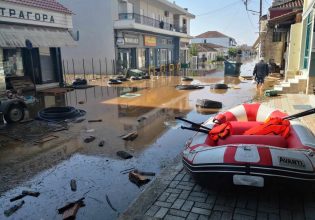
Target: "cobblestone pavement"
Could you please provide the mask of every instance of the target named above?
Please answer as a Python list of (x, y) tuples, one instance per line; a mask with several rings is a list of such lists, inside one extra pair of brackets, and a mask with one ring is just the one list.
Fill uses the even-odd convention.
[[(196, 182), (183, 168), (179, 157), (171, 167), (163, 171), (160, 175), (125, 212), (120, 217), (120, 219), (147, 219), (184, 220), (223, 219), (227, 220), (232, 219), (236, 220), (240, 219), (245, 220), (249, 219), (258, 220), (263, 220), (280, 219), (287, 220), (306, 219), (308, 220), (315, 219), (315, 190), (300, 186), (288, 188), (281, 185), (274, 185), (263, 188), (256, 188), (227, 186), (203, 187)], [(297, 96), (290, 96), (280, 99), (274, 99), (267, 104), (274, 107), (286, 107), (289, 113), (296, 113), (298, 110), (293, 109), (293, 104), (296, 103)], [(311, 104), (307, 98), (301, 95), (299, 103), (304, 100), (303, 104)], [(315, 121), (314, 117), (307, 116), (304, 120)], [(314, 127), (308, 122), (308, 126), (314, 131)]]
[(315, 192), (310, 192), (304, 193), (300, 191), (275, 190), (271, 189), (239, 188), (232, 186), (225, 186), (212, 188), (203, 188), (192, 179), (189, 173), (182, 169), (170, 183), (165, 191), (160, 195), (149, 209), (144, 213), (148, 218), (153, 217), (163, 219), (183, 220), (224, 219), (239, 219), (246, 220), (255, 219), (259, 220), (276, 219), (282, 219), (286, 220), (293, 219), (315, 219)]

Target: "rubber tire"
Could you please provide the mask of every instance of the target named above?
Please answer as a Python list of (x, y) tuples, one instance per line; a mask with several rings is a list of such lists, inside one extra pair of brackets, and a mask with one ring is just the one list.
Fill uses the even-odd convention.
[(217, 109), (218, 108), (222, 108), (222, 102), (215, 101), (207, 99), (198, 99), (196, 103), (196, 107), (197, 106), (201, 108), (213, 108)]
[(180, 80), (185, 81), (193, 81), (195, 79), (188, 77), (182, 77), (182, 79)]
[[(5, 119), (7, 123), (16, 123), (23, 120), (25, 115), (25, 113), (24, 109), (21, 105), (17, 104), (11, 104), (8, 109), (5, 113), (4, 115), (4, 119)], [(18, 110), (21, 115), (21, 117), (17, 120), (13, 120), (10, 115), (11, 111), (13, 111), (14, 110)]]
[(228, 89), (228, 85), (224, 84), (215, 84), (214, 87), (214, 89)]
[(177, 88), (175, 89), (180, 90), (192, 90), (201, 89), (205, 88), (203, 86), (195, 85), (179, 85), (175, 87)]

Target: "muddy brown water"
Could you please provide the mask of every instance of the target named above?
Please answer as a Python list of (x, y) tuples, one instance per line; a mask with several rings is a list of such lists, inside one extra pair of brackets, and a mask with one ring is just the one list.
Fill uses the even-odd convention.
[[(183, 144), (194, 132), (179, 129), (183, 122), (174, 120), (174, 116), (183, 116), (195, 122), (202, 122), (215, 113), (211, 110), (199, 110), (195, 105), (197, 99), (204, 98), (223, 102), (223, 109), (228, 109), (238, 104), (252, 100), (255, 93), (254, 85), (249, 81), (241, 82), (238, 78), (230, 77), (225, 77), (221, 70), (212, 70), (198, 75), (198, 71), (194, 71), (194, 83), (205, 85), (204, 89), (187, 91), (176, 90), (175, 86), (182, 83), (180, 76), (171, 76), (155, 77), (149, 80), (127, 82), (117, 86), (107, 86), (104, 81), (92, 81), (96, 86), (91, 88), (71, 91), (63, 95), (52, 96), (43, 94), (39, 96), (40, 102), (30, 108), (30, 116), (34, 117), (39, 108), (54, 106), (72, 106), (85, 110), (87, 120), (79, 124), (72, 124), (69, 131), (57, 133), (64, 138), (64, 142), (53, 142), (47, 145), (34, 145), (15, 141), (4, 145), (0, 149), (1, 190), (0, 201), (0, 219), (61, 219), (56, 210), (71, 201), (84, 197), (86, 206), (78, 211), (77, 219), (115, 219), (150, 183), (139, 188), (128, 180), (128, 174), (120, 173), (124, 170), (134, 168), (159, 174), (160, 170), (167, 166), (183, 149)], [(39, 198), (29, 197), (22, 198), (25, 202), (22, 208), (8, 218), (3, 215), (3, 211), (17, 203), (10, 203), (10, 198), (20, 194), (24, 190), (29, 190), (41, 192)], [(139, 136), (133, 141), (123, 141), (119, 136), (134, 130), (138, 131)], [(115, 155), (118, 150), (123, 150), (131, 153), (134, 157), (128, 160), (122, 160)], [(211, 89), (209, 84), (226, 83), (231, 87), (227, 90), (217, 90)], [(70, 179), (75, 179), (77, 184), (77, 192), (70, 191)], [(96, 136), (96, 141), (86, 144), (82, 140), (90, 135)], [(117, 212), (113, 210), (105, 199), (107, 195)], [(102, 122), (92, 123), (86, 121), (102, 118)], [(98, 147), (98, 141), (105, 140), (104, 147)], [(18, 166), (28, 162), (30, 167)]]

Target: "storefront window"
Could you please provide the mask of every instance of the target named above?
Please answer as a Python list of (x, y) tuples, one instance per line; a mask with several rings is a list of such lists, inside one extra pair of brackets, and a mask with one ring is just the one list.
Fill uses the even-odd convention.
[(154, 66), (155, 64), (155, 53), (154, 48), (150, 48), (149, 51), (149, 62), (150, 66)]
[(3, 64), (4, 72), (5, 76), (24, 76), (24, 72), (23, 65), (21, 49), (3, 49)]
[(168, 50), (166, 49), (161, 49), (160, 52), (160, 64), (162, 65), (166, 65), (168, 60), (167, 58), (168, 52)]
[(168, 50), (168, 62), (169, 64), (173, 63), (172, 50)]
[(141, 48), (143, 49), (138, 49), (138, 68), (140, 68), (140, 69), (145, 67), (145, 49)]
[(0, 48), (0, 97), (3, 94), (6, 88), (5, 83), (4, 67), (3, 64), (3, 49)]
[(117, 67), (118, 71), (122, 71), (124, 69), (129, 69), (130, 67), (130, 51), (128, 50), (123, 49), (119, 49), (118, 54), (118, 60), (117, 62), (118, 66)]
[(303, 68), (306, 69), (308, 68), (309, 57), (310, 53), (310, 42), (311, 38), (312, 24), (312, 13), (310, 13), (307, 18), (306, 21), (305, 25), (306, 30), (305, 41), (304, 55), (303, 64)]

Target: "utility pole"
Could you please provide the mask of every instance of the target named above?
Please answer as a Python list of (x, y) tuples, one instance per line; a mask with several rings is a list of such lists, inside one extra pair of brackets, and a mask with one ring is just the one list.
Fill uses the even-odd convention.
[(262, 42), (261, 37), (261, 25), (262, 9), (262, 0), (260, 0), (259, 5), (259, 11), (255, 11), (250, 9), (248, 9), (248, 0), (244, 0), (244, 3), (246, 7), (246, 10), (251, 12), (259, 14), (259, 53), (261, 56), (261, 46)]

